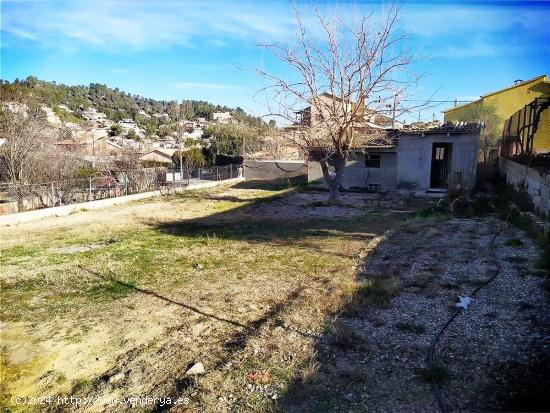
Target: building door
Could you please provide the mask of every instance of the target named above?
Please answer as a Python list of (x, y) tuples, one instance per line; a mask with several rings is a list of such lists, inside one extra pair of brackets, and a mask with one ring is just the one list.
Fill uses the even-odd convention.
[(430, 187), (433, 188), (447, 188), (448, 184), (448, 177), (450, 169), (450, 160), (452, 147), (452, 143), (433, 143), (432, 150), (431, 166)]

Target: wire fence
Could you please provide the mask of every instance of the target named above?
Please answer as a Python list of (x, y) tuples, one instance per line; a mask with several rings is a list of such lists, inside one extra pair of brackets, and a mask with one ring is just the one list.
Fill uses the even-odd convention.
[(153, 191), (159, 191), (166, 194), (173, 193), (176, 189), (204, 181), (221, 181), (242, 176), (242, 169), (234, 164), (225, 166), (216, 166), (208, 168), (180, 169), (152, 168), (127, 171), (101, 176), (79, 179), (64, 180), (35, 184), (24, 184), (14, 185), (10, 183), (0, 183), (0, 214), (5, 214), (91, 201)]

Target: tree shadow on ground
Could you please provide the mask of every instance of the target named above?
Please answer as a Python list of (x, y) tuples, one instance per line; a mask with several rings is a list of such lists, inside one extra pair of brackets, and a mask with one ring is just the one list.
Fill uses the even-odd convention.
[(308, 208), (320, 208), (324, 206), (300, 206), (303, 214), (286, 214), (284, 204), (278, 205), (275, 213), (268, 211), (259, 211), (259, 207), (280, 201), (290, 193), (284, 193), (270, 197), (242, 198), (234, 196), (223, 196), (197, 194), (193, 197), (215, 200), (234, 202), (239, 205), (234, 208), (203, 217), (161, 222), (149, 222), (145, 224), (163, 233), (175, 236), (196, 237), (214, 236), (218, 238), (256, 242), (265, 242), (279, 245), (312, 246), (305, 240), (342, 236), (350, 240), (366, 241), (386, 230), (391, 222), (405, 218), (408, 214), (386, 214), (382, 219), (378, 219), (375, 213), (368, 218), (360, 208), (353, 207), (355, 215), (340, 217), (337, 210), (334, 215), (318, 216), (313, 216), (308, 213)]
[[(325, 253), (329, 256), (338, 257), (355, 258), (357, 251), (352, 249), (348, 251), (331, 249), (330, 243), (316, 241), (334, 237), (360, 243), (366, 246), (368, 242), (381, 235), (396, 223), (409, 215), (405, 214), (390, 214), (383, 217), (361, 215), (361, 210), (355, 215), (339, 218), (338, 216), (321, 218), (308, 215), (306, 210), (310, 207), (304, 207), (304, 215), (279, 217), (272, 215), (263, 208), (259, 211), (258, 207), (281, 200), (281, 195), (270, 198), (253, 199), (232, 209), (220, 212), (204, 217), (150, 224), (159, 232), (176, 237), (206, 237), (215, 235), (216, 238), (244, 241), (251, 243), (267, 243), (275, 248), (287, 246), (303, 248), (313, 251)], [(261, 318), (227, 340), (225, 348), (233, 353), (246, 346), (247, 342), (266, 324), (281, 326), (280, 324), (275, 324), (279, 314), (291, 303), (299, 299), (300, 292), (294, 291), (282, 302), (274, 306), (265, 317)], [(309, 393), (310, 388), (305, 388), (303, 383), (296, 382), (291, 388), (288, 398), (282, 401), (282, 406), (291, 406), (290, 400)], [(350, 373), (350, 381), (358, 380), (359, 376)], [(330, 367), (330, 359), (325, 359), (322, 363)], [(181, 382), (176, 388), (180, 392), (183, 385)], [(325, 336), (316, 339), (321, 341), (326, 340)], [(345, 348), (348, 344), (344, 342), (340, 344)], [(333, 400), (338, 400), (337, 396), (332, 395)], [(216, 196), (207, 198), (212, 200)]]

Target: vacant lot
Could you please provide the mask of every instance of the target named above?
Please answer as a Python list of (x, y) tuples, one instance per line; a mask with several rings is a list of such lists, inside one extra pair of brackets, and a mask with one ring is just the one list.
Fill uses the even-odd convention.
[[(1, 228), (3, 385), (4, 403), (12, 396), (73, 395), (104, 398), (86, 409), (119, 411), (122, 406), (110, 406), (107, 400), (133, 396), (188, 396), (188, 406), (220, 410), (238, 407), (260, 410), (284, 394), (284, 388), (313, 349), (314, 338), (323, 330), (326, 314), (336, 311), (355, 289), (355, 268), (359, 252), (372, 247), (394, 221), (391, 214), (381, 223), (370, 213), (386, 203), (371, 195), (347, 195), (342, 206), (326, 207), (320, 202), (326, 195), (293, 194), (281, 199), (285, 191), (228, 188), (150, 200), (98, 211), (83, 211), (70, 216)], [(207, 372), (199, 381), (184, 374), (194, 362), (202, 362)], [(259, 348), (255, 342), (265, 329), (270, 330), (269, 348)], [(256, 362), (260, 354), (267, 356)]]
[[(502, 273), (474, 299), (473, 312), (462, 314), (439, 344), (437, 357), (448, 364), (441, 367), (445, 380), (444, 396), (461, 408), (471, 409), (478, 385), (488, 389), (505, 387), (506, 368), (486, 370), (496, 362), (530, 364), (531, 358), (504, 357), (512, 351), (526, 351), (540, 339), (544, 298), (535, 269), (536, 249), (524, 236), (500, 221), (450, 220), (440, 217), (414, 218), (403, 212), (422, 208), (424, 204), (366, 194), (346, 194), (340, 207), (323, 205), (326, 194), (252, 189), (241, 186), (142, 201), (105, 210), (90, 211), (1, 229), (2, 361), (1, 401), (19, 411), (74, 411), (76, 404), (59, 404), (59, 398), (46, 405), (14, 405), (14, 396), (80, 396), (81, 411), (123, 411), (137, 406), (137, 411), (336, 411), (436, 409), (428, 372), (422, 372), (427, 348), (437, 329), (451, 313), (458, 295), (468, 294), (499, 268)], [(178, 407), (145, 399), (129, 401), (126, 397), (182, 398)], [(205, 367), (204, 375), (186, 375), (187, 369), (199, 362)], [(495, 406), (492, 399), (482, 400), (484, 406)], [(468, 341), (473, 333), (477, 341)]]

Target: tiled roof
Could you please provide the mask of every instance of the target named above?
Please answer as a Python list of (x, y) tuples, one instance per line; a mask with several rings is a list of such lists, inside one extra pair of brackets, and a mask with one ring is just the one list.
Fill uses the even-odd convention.
[(402, 134), (419, 133), (448, 133), (446, 132), (455, 133), (477, 133), (481, 130), (482, 124), (478, 122), (446, 122), (442, 124), (437, 121), (435, 122), (417, 122), (403, 127)]

